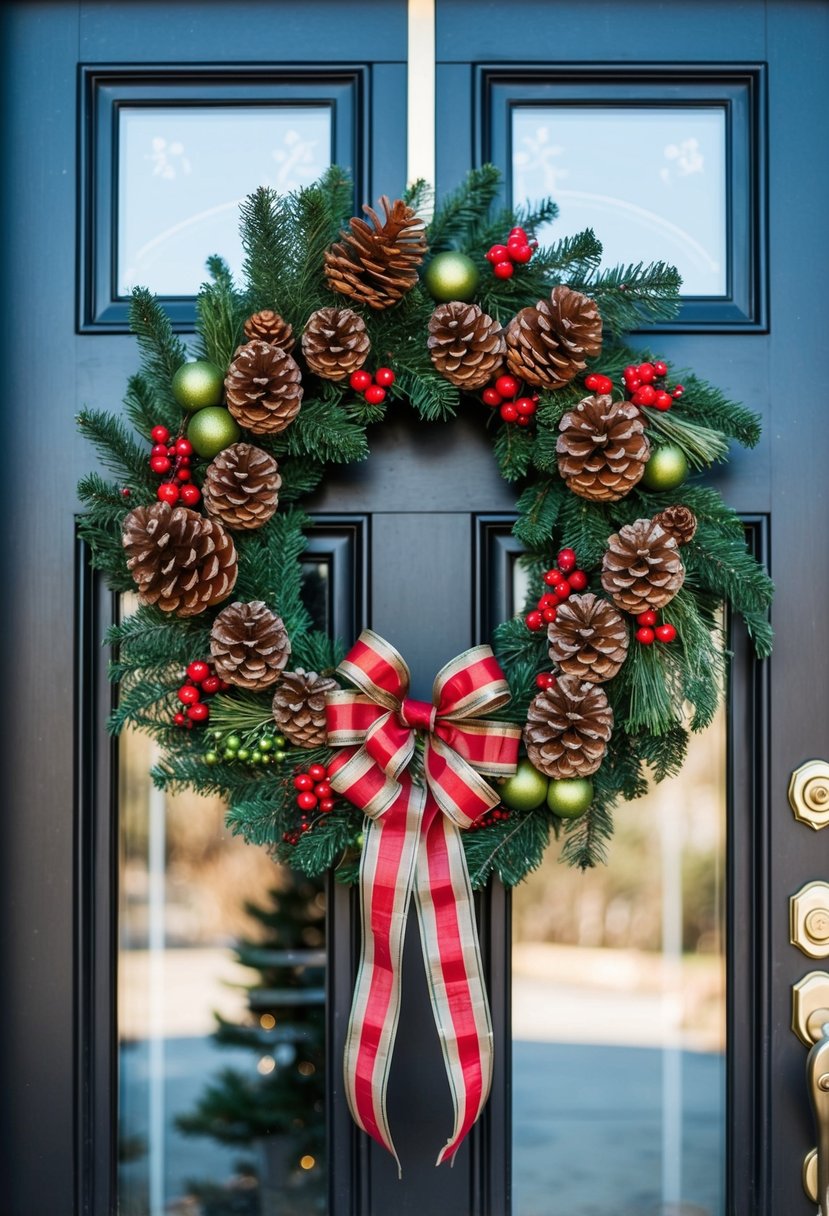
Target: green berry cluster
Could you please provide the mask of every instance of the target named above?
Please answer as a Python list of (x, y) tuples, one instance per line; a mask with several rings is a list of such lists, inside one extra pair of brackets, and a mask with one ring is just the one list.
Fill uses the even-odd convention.
[(243, 736), (234, 732), (228, 733), (217, 729), (211, 732), (212, 740), (211, 747), (203, 754), (204, 762), (209, 766), (214, 766), (223, 762), (236, 762), (257, 767), (284, 763), (287, 757), (285, 737), (281, 735), (263, 734), (256, 736)]

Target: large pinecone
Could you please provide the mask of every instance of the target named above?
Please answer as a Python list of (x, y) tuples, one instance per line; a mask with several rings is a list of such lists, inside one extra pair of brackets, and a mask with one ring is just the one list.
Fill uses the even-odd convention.
[(678, 553), (677, 541), (653, 519), (638, 519), (610, 536), (603, 560), (602, 585), (619, 609), (633, 615), (650, 609), (657, 610), (665, 606), (682, 587), (685, 577), (685, 570)]
[(609, 502), (621, 499), (636, 485), (643, 475), (650, 449), (639, 410), (631, 404), (614, 403), (610, 395), (597, 395), (585, 398), (563, 416), (559, 424), (560, 433), (556, 445), (559, 473), (573, 492), (588, 500)]
[(262, 600), (246, 603), (234, 602), (222, 610), (215, 619), (211, 632), (210, 645), (217, 675), (232, 685), (255, 691), (269, 687), (277, 681), (290, 656), (291, 646), (283, 621), (267, 607)]
[(330, 288), (376, 310), (385, 309), (397, 303), (417, 282), (418, 269), (428, 249), (423, 220), (402, 200), (391, 201), (383, 195), (380, 202), (384, 212), (383, 221), (368, 204), (362, 207), (371, 223), (359, 217), (351, 218), (348, 231), (342, 230), (340, 242), (334, 244), (325, 254), (325, 274)]
[(292, 326), (277, 313), (272, 310), (263, 310), (250, 316), (244, 323), (244, 332), (248, 341), (261, 340), (278, 347), (287, 354), (291, 353), (295, 345), (295, 341)]
[(603, 688), (588, 682), (580, 682), (576, 676), (559, 676), (555, 685), (539, 692), (530, 704), (523, 737), (530, 762), (548, 777), (559, 779), (588, 777), (601, 766), (612, 731), (613, 715)]
[(428, 345), (432, 361), (437, 371), (453, 384), (470, 391), (483, 387), (497, 375), (503, 361), (505, 346), (503, 332), (498, 322), (486, 314), (476, 304), (454, 301), (439, 305), (430, 317)]
[(587, 359), (599, 354), (602, 347), (602, 321), (598, 308), (593, 300), (566, 286), (560, 285), (552, 289), (549, 301), (541, 300), (536, 306), (522, 309), (510, 323), (506, 329), (507, 362), (510, 372), (531, 385), (551, 389), (561, 388), (585, 368)]
[(292, 357), (280, 348), (261, 340), (253, 340), (238, 350), (225, 380), (228, 409), (241, 426), (256, 434), (275, 434), (284, 430), (298, 414), (303, 396), (299, 367)]
[(326, 707), (326, 693), (334, 691), (338, 686), (334, 679), (298, 668), (291, 672), (285, 672), (275, 690), (273, 701), (273, 717), (280, 732), (295, 746), (307, 748), (324, 746), (327, 740)]
[(323, 307), (314, 312), (309, 319), (302, 337), (302, 351), (308, 368), (321, 378), (332, 381), (341, 381), (364, 364), (370, 351), (370, 340), (363, 319), (355, 312), (348, 308)]
[(693, 538), (696, 532), (698, 521), (693, 511), (685, 505), (674, 505), (666, 508), (654, 517), (654, 522), (658, 524), (681, 545), (688, 544)]
[(204, 504), (209, 514), (220, 519), (227, 527), (238, 530), (253, 530), (263, 526), (275, 513), (278, 503), (278, 492), (282, 482), (277, 463), (273, 457), (259, 448), (240, 441), (224, 449), (216, 456), (207, 469), (203, 486)]
[(629, 642), (628, 630), (624, 618), (609, 602), (591, 593), (571, 596), (557, 607), (556, 619), (548, 625), (549, 654), (565, 675), (593, 683), (599, 683), (612, 679), (618, 672), (626, 658)]
[(193, 616), (225, 599), (233, 589), (237, 576), (237, 556), (232, 539), (219, 522), (207, 518), (188, 508), (159, 502), (147, 506), (137, 507), (125, 517), (121, 540), (127, 555), (127, 565), (137, 586), (140, 600), (181, 617)]

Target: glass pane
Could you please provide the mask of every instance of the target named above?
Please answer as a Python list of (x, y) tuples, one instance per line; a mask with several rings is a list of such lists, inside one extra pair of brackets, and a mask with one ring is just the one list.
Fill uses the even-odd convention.
[(118, 984), (119, 1114), (118, 1210), (121, 1216), (310, 1216), (325, 1211), (326, 1184), (324, 1086), (325, 900), (321, 883), (295, 877), (272, 861), (265, 849), (248, 846), (224, 827), (224, 803), (184, 793), (171, 798), (152, 787), (148, 772), (157, 759), (155, 744), (144, 735), (128, 730), (119, 742), (120, 887)]
[(146, 286), (159, 295), (195, 295), (205, 278), (205, 256), (212, 254), (224, 256), (237, 276), (242, 266), (242, 251), (238, 233), (238, 205), (247, 194), (263, 184), (284, 192), (312, 182), (331, 164), (332, 120), (330, 108), (320, 106), (128, 107), (119, 108), (118, 227), (117, 292), (123, 297), (136, 285)]
[(326, 559), (305, 558), (302, 562), (302, 593), (303, 601), (311, 616), (313, 627), (323, 632), (329, 633), (333, 630), (331, 597), (332, 591), (331, 562)]
[(694, 737), (682, 775), (654, 787), (646, 799), (619, 804), (608, 866), (583, 874), (558, 864), (553, 849), (542, 867), (514, 892), (513, 990), (514, 1216), (720, 1216), (724, 1216), (725, 1070), (724, 868), (725, 864), (725, 723), (722, 714), (706, 733)]
[(604, 245), (604, 266), (663, 260), (676, 265), (683, 277), (683, 296), (724, 296), (727, 292), (726, 207), (726, 119), (723, 107), (589, 107), (546, 105), (512, 109), (512, 150), (513, 198), (519, 203), (551, 195), (559, 205), (559, 217), (547, 235), (549, 240), (591, 226)]

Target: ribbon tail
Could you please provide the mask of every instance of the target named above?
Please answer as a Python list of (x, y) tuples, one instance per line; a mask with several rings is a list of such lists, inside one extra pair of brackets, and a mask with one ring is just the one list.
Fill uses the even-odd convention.
[(387, 1112), (387, 1087), (399, 1016), (401, 988), (401, 967), (407, 912), (413, 885), (424, 798), (409, 785), (400, 791), (397, 799), (380, 820), (366, 819), (360, 878), (362, 946), (344, 1053), (345, 1092), (352, 1117), (361, 1128), (392, 1154), (400, 1171), (400, 1162), (391, 1137)]
[(438, 1156), (436, 1165), (452, 1159), (481, 1112), (490, 1093), (493, 1063), (493, 1035), (476, 926), (472, 892), (460, 834), (456, 826), (442, 814), (430, 796), (425, 811), (415, 871), (415, 894), (425, 966), (430, 986), (433, 1012), (443, 1052), (454, 1108), (454, 1126), (450, 1137)]

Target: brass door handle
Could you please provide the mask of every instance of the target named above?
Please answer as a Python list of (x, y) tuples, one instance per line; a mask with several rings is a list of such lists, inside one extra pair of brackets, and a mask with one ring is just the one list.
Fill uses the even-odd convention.
[(807, 1056), (807, 1084), (815, 1122), (817, 1142), (817, 1194), (820, 1216), (829, 1216), (829, 1018), (822, 1024), (820, 1036)]

